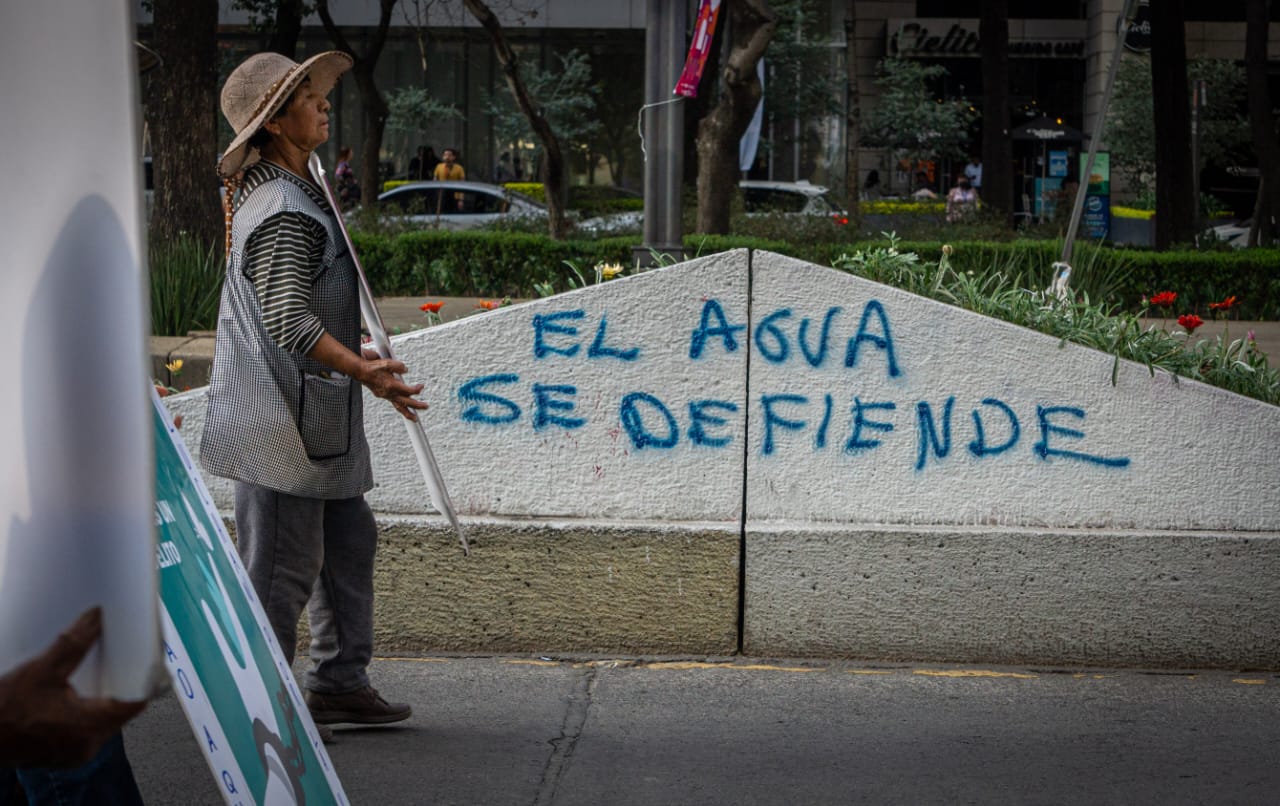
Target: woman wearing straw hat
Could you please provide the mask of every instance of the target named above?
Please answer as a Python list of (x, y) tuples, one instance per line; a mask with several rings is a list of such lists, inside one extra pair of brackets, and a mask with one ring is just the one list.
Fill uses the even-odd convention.
[(306, 605), (312, 633), (305, 697), (316, 723), (381, 724), (409, 718), (410, 706), (386, 702), (370, 684), (366, 670), (372, 655), (373, 568), (377, 537), (375, 520), (362, 495), (374, 486), (362, 415), (361, 384), (412, 420), (427, 405), (414, 397), (423, 388), (397, 379), (405, 365), (361, 352), (357, 274), (334, 215), (308, 171), (308, 158), (329, 136), (327, 95), (352, 62), (345, 53), (326, 51), (299, 64), (277, 53), (260, 53), (245, 60), (229, 77), (221, 93), (222, 111), (236, 133), (217, 166), (226, 182), (227, 262), (200, 461), (209, 472), (235, 480), (235, 512), (239, 552), (287, 660), (294, 660), (297, 620)]

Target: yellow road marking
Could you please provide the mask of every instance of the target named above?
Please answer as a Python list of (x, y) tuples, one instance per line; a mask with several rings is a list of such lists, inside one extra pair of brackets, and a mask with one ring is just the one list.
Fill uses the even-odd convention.
[(818, 667), (790, 667), (767, 664), (747, 664), (671, 661), (673, 662), (658, 662), (645, 664), (646, 668), (657, 669), (688, 670), (693, 669), (718, 669), (766, 671), (807, 672), (824, 671), (825, 669)]
[(1234, 678), (1232, 682), (1244, 685), (1265, 685), (1266, 681), (1262, 679)]
[(911, 672), (916, 675), (955, 678), (1003, 678), (1026, 679), (1037, 679), (1039, 675), (1010, 672), (1000, 672), (988, 670), (940, 670), (918, 669)]

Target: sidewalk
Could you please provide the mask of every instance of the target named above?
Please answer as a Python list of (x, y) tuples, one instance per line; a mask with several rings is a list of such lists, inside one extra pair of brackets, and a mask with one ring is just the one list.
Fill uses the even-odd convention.
[[(370, 674), (387, 698), (412, 702), (416, 714), (398, 727), (340, 728), (328, 749), (351, 804), (537, 804), (541, 806), (617, 806), (659, 804), (923, 804), (992, 803), (1260, 804), (1274, 801), (1280, 786), (1280, 674), (1186, 673), (932, 666), (815, 660), (650, 661), (428, 656), (376, 660)], [(155, 702), (125, 731), (128, 751), (145, 800), (152, 806), (214, 806), (223, 800), (172, 693)]]

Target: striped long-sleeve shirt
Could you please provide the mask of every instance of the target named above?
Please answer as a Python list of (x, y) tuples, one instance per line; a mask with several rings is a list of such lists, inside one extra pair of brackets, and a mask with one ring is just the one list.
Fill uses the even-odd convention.
[[(324, 328), (318, 318), (310, 312), (311, 287), (322, 261), (326, 240), (326, 230), (317, 220), (300, 212), (281, 212), (264, 221), (248, 239), (245, 256), (245, 273), (253, 282), (262, 312), (263, 323), (269, 336), (286, 351), (308, 354), (324, 334)], [(248, 193), (263, 182), (283, 176), (304, 188), (322, 210), (332, 212), (321, 192), (309, 182), (274, 164), (264, 161), (246, 173), (244, 193)]]

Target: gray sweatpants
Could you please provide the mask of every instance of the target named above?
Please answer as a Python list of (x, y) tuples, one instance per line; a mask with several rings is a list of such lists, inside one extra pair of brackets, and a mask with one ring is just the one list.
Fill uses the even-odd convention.
[(238, 551), (287, 660), (292, 664), (297, 642), (297, 622), (305, 605), (308, 611), (312, 639), (310, 649), (313, 668), (306, 674), (305, 687), (320, 693), (346, 693), (368, 685), (367, 667), (372, 657), (373, 625), (373, 571), (377, 540), (376, 522), (363, 496), (337, 500), (302, 498), (244, 482), (235, 482), (235, 511)]

